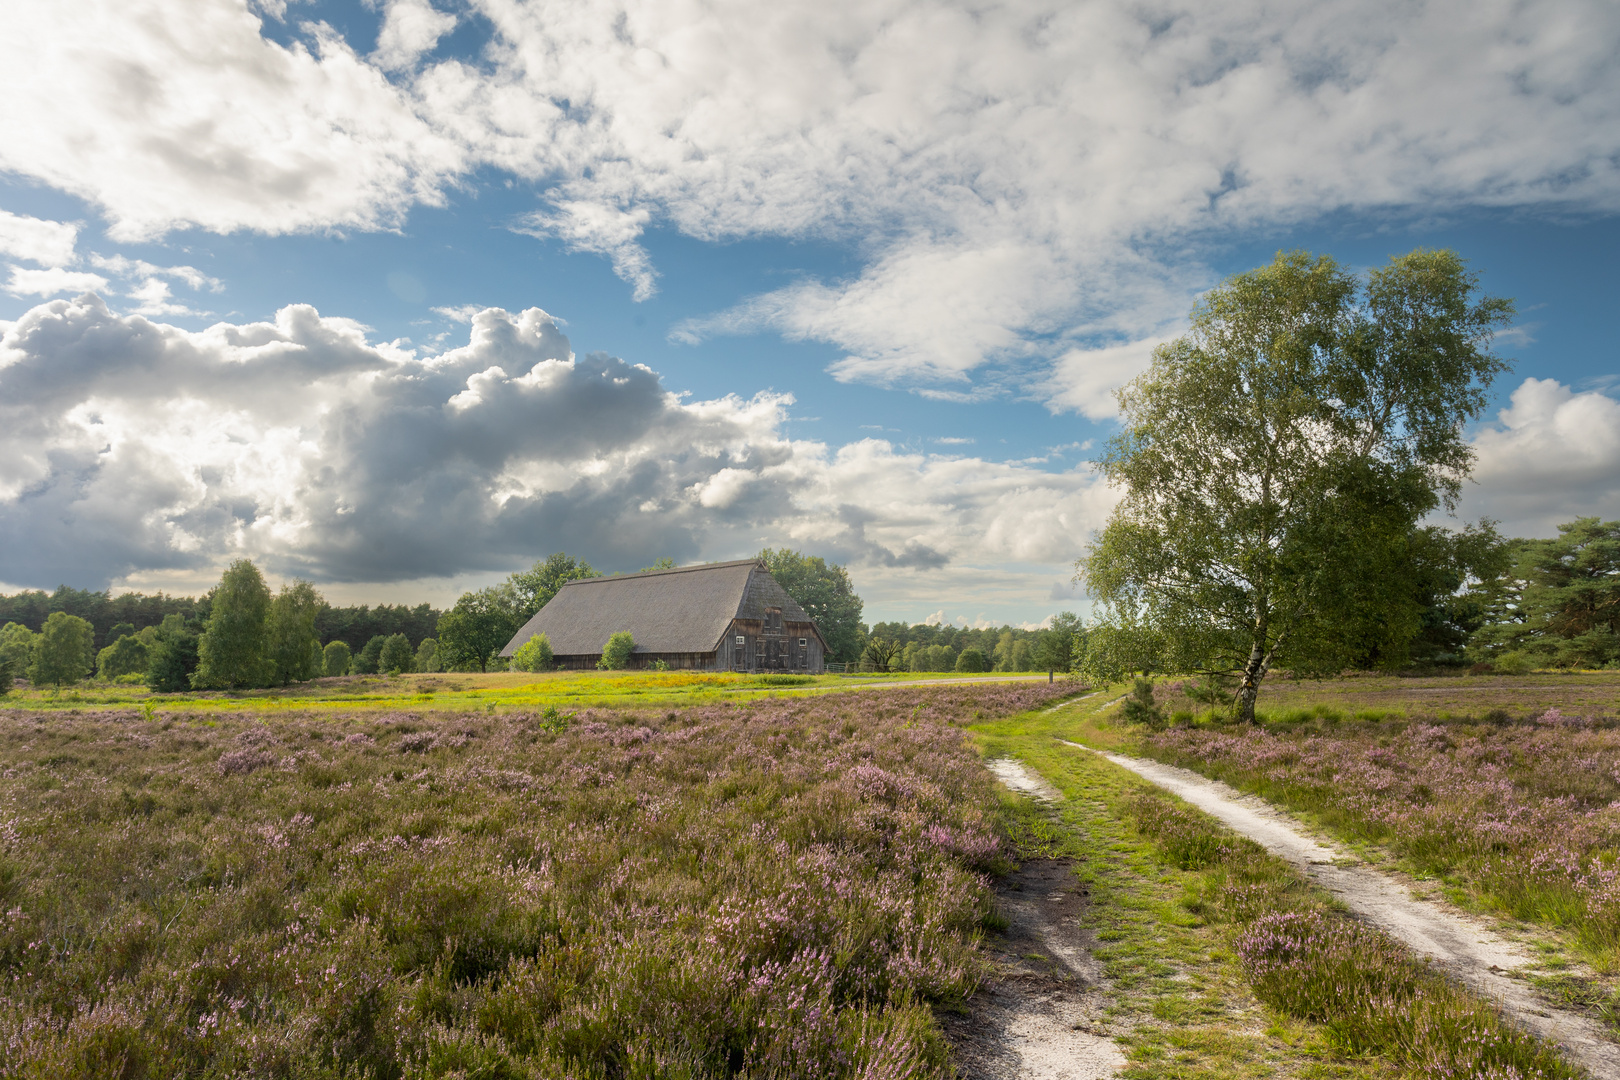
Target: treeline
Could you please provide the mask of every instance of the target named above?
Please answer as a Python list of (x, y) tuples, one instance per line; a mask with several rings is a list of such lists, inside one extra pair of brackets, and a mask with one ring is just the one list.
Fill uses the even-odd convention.
[[(186, 620), (207, 621), (213, 591), (201, 597), (173, 596), (161, 592), (150, 594), (135, 592), (113, 595), (108, 591), (83, 590), (61, 585), (55, 591), (29, 590), (10, 595), (0, 594), (0, 626), (14, 623), (38, 634), (51, 613), (60, 612), (83, 619), (91, 625), (93, 647), (98, 650), (131, 633), (159, 627), (168, 615), (177, 615)], [(374, 638), (403, 634), (415, 650), (423, 640), (434, 636), (437, 621), (442, 612), (428, 604), (333, 607), (323, 601), (316, 617), (316, 632), (322, 641), (342, 640), (356, 653)]]
[(1071, 637), (1082, 632), (1080, 619), (1067, 611), (1056, 618), (1053, 630), (1028, 630), (1007, 625), (988, 628), (963, 628), (945, 625), (880, 622), (870, 628), (862, 665), (869, 670), (924, 672), (972, 671), (1019, 672), (1047, 670), (1050, 665), (1068, 671), (1068, 664), (1053, 662), (1050, 635), (1054, 633)]

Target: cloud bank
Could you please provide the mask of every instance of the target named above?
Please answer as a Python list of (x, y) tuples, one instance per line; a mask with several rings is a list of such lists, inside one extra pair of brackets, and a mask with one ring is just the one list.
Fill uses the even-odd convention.
[(277, 573), (330, 582), (385, 582), (506, 572), (562, 548), (608, 567), (634, 567), (663, 554), (686, 560), (750, 554), (765, 545), (807, 547), (853, 565), (864, 583), (899, 599), (959, 583), (964, 604), (979, 596), (1002, 607), (1075, 555), (1076, 539), (1105, 516), (1112, 498), (1086, 466), (1058, 473), (970, 458), (904, 452), (877, 438), (835, 448), (783, 435), (792, 398), (772, 393), (692, 402), (670, 392), (648, 368), (599, 353), (578, 357), (549, 314), (486, 309), (471, 316), (468, 343), (432, 358), (368, 340), (364, 327), (299, 304), (282, 309), (273, 322), (216, 325), (197, 332), (110, 310), (98, 296), (43, 303), (0, 332), (0, 581), (37, 585), (84, 581), (85, 567), (102, 567), (108, 579), (192, 570), (204, 579), (230, 558), (250, 555)]
[[(798, 281), (679, 327), (679, 338), (762, 329), (839, 345), (836, 378), (965, 396), (1014, 392), (1096, 416), (1099, 380), (1177, 323), (1209, 274), (1198, 264), (1202, 244), (1343, 210), (1421, 214), (1479, 205), (1613, 212), (1620, 200), (1620, 8), (1595, 0), (1312, 3), (1009, 2), (594, 0), (566, 3), (472, 0), (452, 13), (420, 0), (382, 2), (378, 41), (367, 57), (301, 6), (260, 5), (290, 25), (291, 45), (269, 40), (245, 0), (91, 0), (67, 7), (39, 0), (5, 6), (0, 31), (31, 46), (0, 70), (0, 166), (85, 197), (106, 213), (116, 238), (151, 237), (179, 227), (267, 232), (388, 228), (491, 168), (533, 185), (540, 207), (513, 226), (607, 258), (639, 299), (656, 290), (657, 271), (639, 239), (654, 226), (710, 241), (753, 236), (832, 238), (861, 248), (861, 267), (847, 279)], [(479, 55), (441, 56), (439, 40), (462, 22), (488, 33)]]

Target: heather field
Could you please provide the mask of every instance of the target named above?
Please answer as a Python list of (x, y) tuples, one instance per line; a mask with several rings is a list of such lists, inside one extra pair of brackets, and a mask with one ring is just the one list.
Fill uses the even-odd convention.
[(933, 1013), (971, 994), (983, 973), (976, 941), (993, 913), (988, 873), (1006, 864), (992, 782), (958, 725), (1023, 712), (1073, 688), (1035, 683), (710, 703), (684, 709), (473, 713), (280, 709), (237, 715), (144, 710), (0, 711), (0, 995), (0, 1074), (24, 1077), (590, 1077), (926, 1077), (948, 1075), (947, 1052)]

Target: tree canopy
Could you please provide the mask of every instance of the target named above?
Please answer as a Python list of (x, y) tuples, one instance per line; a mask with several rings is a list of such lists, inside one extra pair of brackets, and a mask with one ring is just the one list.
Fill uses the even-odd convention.
[(601, 576), (588, 562), (568, 555), (564, 552), (557, 552), (535, 563), (529, 570), (510, 574), (505, 586), (510, 596), (509, 604), (519, 627), (542, 608), (562, 586), (570, 581), (593, 578)]
[(1559, 526), (1558, 538), (1513, 540), (1509, 554), (1512, 566), (1482, 590), (1489, 599), (1489, 618), (1475, 634), (1472, 646), (1484, 659), (1498, 661), (1515, 653), (1533, 666), (1598, 667), (1620, 663), (1620, 521), (1603, 522), (1598, 517), (1585, 517)]
[(442, 615), (437, 626), (438, 655), (444, 670), (487, 670), (492, 657), (496, 656), (526, 619), (511, 604), (511, 588), (497, 586), (463, 594), (451, 610)]
[(828, 646), (828, 659), (841, 662), (853, 662), (860, 659), (864, 645), (861, 621), (863, 602), (855, 593), (847, 570), (844, 566), (828, 563), (822, 556), (808, 556), (794, 550), (765, 548), (759, 554), (774, 579), (806, 612), (816, 624)]
[(93, 626), (88, 620), (56, 610), (47, 617), (33, 645), (32, 663), (28, 671), (28, 678), (36, 685), (52, 684), (59, 686), (76, 682), (90, 673), (95, 661)]
[(238, 688), (263, 686), (273, 674), (275, 664), (266, 657), (264, 647), (266, 625), (272, 601), (270, 591), (260, 571), (250, 560), (240, 559), (232, 563), (213, 592), (209, 618), (198, 645), (199, 661), (192, 680), (196, 688)]
[(1511, 301), (1477, 296), (1477, 279), (1453, 252), (1418, 250), (1371, 272), (1363, 284), (1328, 257), (1281, 252), (1271, 264), (1222, 282), (1192, 311), (1190, 331), (1156, 350), (1150, 370), (1118, 392), (1123, 427), (1098, 463), (1123, 495), (1107, 525), (1076, 568), (1102, 609), (1111, 649), (1153, 653), (1152, 668), (1239, 677), (1235, 713), (1251, 721), (1261, 679), (1277, 663), (1321, 670), (1342, 666), (1367, 644), (1346, 630), (1383, 623), (1391, 640), (1414, 636), (1420, 623), (1409, 544), (1417, 522), (1441, 505), (1450, 510), (1473, 459), (1462, 429), (1485, 405), (1487, 388), (1506, 363), (1488, 351), (1493, 334), (1513, 315)]

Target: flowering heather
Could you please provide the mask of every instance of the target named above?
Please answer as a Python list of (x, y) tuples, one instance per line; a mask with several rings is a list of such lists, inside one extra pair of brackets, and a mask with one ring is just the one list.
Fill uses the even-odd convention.
[(1315, 910), (1277, 912), (1259, 917), (1238, 937), (1237, 950), (1246, 975), (1259, 998), (1288, 1014), (1323, 1023), (1341, 1044), (1352, 1050), (1390, 1053), (1425, 1080), (1460, 1078), (1515, 1078), (1569, 1076), (1570, 1072), (1552, 1049), (1506, 1023), (1495, 1009), (1414, 958), (1410, 951), (1380, 932), (1352, 920)]
[(0, 1076), (228, 1077), (944, 1077), (945, 1047), (928, 1005), (969, 995), (982, 972), (976, 940), (991, 907), (986, 875), (1001, 859), (991, 783), (953, 723), (1026, 710), (1054, 696), (1046, 686), (969, 685), (708, 706), (659, 714), (588, 711), (569, 716), (371, 713), (346, 718), (295, 712), (213, 722), (128, 713), (0, 712)]
[(1150, 735), (1143, 748), (1153, 757), (1195, 769), (1286, 805), (1320, 813), (1326, 822), (1354, 836), (1384, 843), (1432, 873), (1462, 875), (1487, 899), (1519, 917), (1573, 928), (1590, 950), (1612, 959), (1620, 949), (1620, 869), (1613, 854), (1620, 848), (1620, 728), (1613, 720), (1567, 717), (1552, 709), (1524, 722), (1392, 721), (1322, 725), (1293, 731), (1180, 729)]

